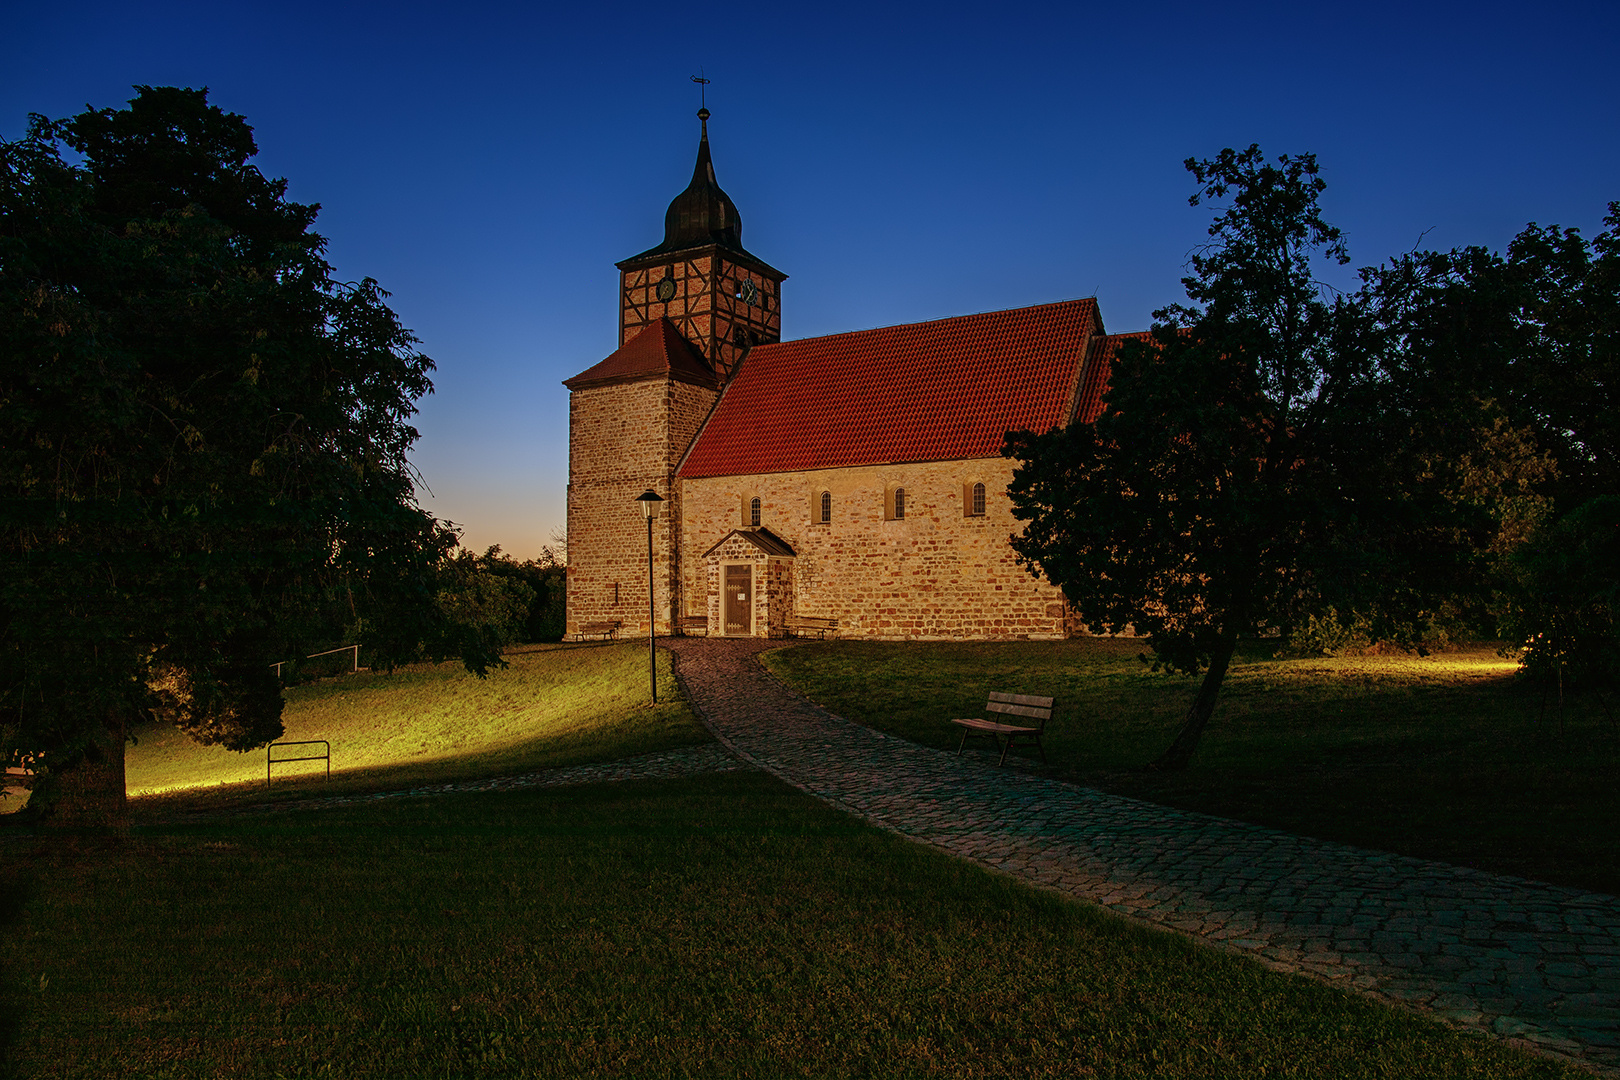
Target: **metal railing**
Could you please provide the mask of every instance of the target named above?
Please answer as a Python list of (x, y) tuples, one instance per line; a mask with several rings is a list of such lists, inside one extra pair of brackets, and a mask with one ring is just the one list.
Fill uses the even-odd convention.
[[(330, 743), (326, 740), (303, 740), (270, 743), (267, 749), (266, 784), (268, 789), (271, 779), (271, 766), (276, 764), (321, 760), (326, 761), (326, 780), (330, 781)], [(326, 748), (324, 754), (295, 757), (274, 758), (273, 750), (278, 747), (288, 747), (312, 745), (321, 744)]]
[[(353, 650), (351, 672), (358, 673), (358, 644), (348, 646), (344, 646), (308, 655), (303, 659), (311, 659), (323, 656), (336, 654), (345, 651)], [(291, 662), (284, 661), (275, 663), (271, 666), (275, 668), (277, 677), (281, 677), (283, 665)]]

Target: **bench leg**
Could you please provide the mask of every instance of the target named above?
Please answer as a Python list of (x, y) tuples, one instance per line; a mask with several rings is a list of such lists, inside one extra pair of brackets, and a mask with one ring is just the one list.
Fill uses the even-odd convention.
[[(1003, 765), (1014, 741), (1018, 736), (1008, 734), (998, 765)], [(1023, 736), (1027, 738), (1032, 738), (1041, 754), (1043, 763), (1048, 762), (1039, 733), (1029, 736)]]
[(963, 729), (963, 733), (956, 756), (960, 757), (961, 754), (965, 746), (965, 742), (971, 733), (971, 729), (964, 727)]

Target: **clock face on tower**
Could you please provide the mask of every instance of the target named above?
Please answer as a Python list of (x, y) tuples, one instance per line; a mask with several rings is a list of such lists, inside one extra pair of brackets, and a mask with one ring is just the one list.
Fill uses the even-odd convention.
[(758, 292), (757, 288), (752, 280), (745, 280), (742, 285), (738, 297), (748, 304), (756, 304), (758, 297)]
[(657, 287), (656, 294), (659, 300), (667, 303), (674, 298), (676, 291), (676, 284), (672, 277), (665, 277), (659, 283)]

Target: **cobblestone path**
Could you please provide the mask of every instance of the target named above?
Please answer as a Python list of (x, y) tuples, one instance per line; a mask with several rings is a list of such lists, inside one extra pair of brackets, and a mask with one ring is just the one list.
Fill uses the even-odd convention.
[(1620, 1077), (1620, 899), (1316, 840), (1077, 787), (905, 742), (837, 717), (787, 689), (754, 660), (758, 651), (781, 643), (744, 639), (671, 639), (679, 681), (711, 730), (739, 756), (808, 792), (901, 835), (1141, 920), (1253, 956), (1272, 968), (1310, 976), (1421, 1010)]

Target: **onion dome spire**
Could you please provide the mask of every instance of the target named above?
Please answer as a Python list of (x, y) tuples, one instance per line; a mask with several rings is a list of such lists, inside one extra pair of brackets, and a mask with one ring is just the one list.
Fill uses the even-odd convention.
[(742, 223), (738, 209), (717, 183), (711, 157), (707, 131), (709, 112), (705, 106), (697, 114), (702, 125), (700, 142), (692, 179), (688, 187), (672, 201), (666, 213), (666, 236), (659, 250), (673, 251), (713, 243), (742, 251)]

